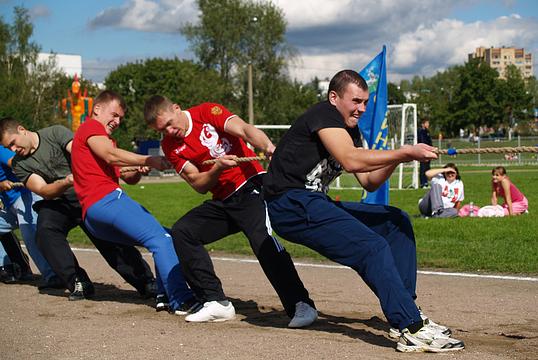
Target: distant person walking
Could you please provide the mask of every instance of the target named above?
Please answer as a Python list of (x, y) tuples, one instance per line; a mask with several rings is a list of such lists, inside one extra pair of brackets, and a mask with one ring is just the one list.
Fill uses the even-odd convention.
[[(418, 131), (418, 137), (417, 142), (426, 144), (432, 146), (432, 140), (429, 131), (429, 125), (430, 127), (429, 119), (426, 118), (421, 121), (421, 127)], [(420, 188), (428, 187), (428, 178), (425, 173), (430, 169), (430, 161), (420, 162)]]

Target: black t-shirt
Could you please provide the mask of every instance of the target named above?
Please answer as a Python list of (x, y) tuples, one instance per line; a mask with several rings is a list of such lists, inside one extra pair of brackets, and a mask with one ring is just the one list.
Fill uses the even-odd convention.
[(353, 141), (354, 145), (359, 148), (362, 144), (358, 128), (346, 128), (344, 120), (334, 105), (326, 101), (317, 104), (308, 109), (304, 114), (300, 116), (281, 139), (277, 146), (264, 179), (264, 196), (271, 197), (281, 194), (287, 190), (297, 188), (315, 192), (327, 193), (330, 183), (342, 173), (343, 168), (329, 153), (325, 148), (318, 135), (317, 131), (324, 128), (339, 128), (346, 129)]

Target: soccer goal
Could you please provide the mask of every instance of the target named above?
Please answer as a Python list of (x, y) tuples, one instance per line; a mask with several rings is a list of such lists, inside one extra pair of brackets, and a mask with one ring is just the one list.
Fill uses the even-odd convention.
[[(389, 105), (387, 112), (387, 122), (389, 129), (388, 133), (389, 149), (396, 149), (406, 144), (413, 145), (417, 143), (417, 109), (416, 104), (411, 104), (408, 103), (399, 105)], [(389, 180), (391, 189), (397, 189), (418, 188), (418, 163), (415, 161), (407, 164), (400, 164)], [(344, 173), (331, 185), (331, 189), (362, 189), (360, 185), (352, 174)], [(256, 125), (256, 127), (264, 130), (276, 145), (281, 137), (291, 125)]]

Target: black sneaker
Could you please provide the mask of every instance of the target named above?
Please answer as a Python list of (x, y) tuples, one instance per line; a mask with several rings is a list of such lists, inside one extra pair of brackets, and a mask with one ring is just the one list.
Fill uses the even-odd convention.
[(75, 286), (73, 292), (71, 292), (68, 298), (71, 301), (83, 300), (93, 295), (95, 291), (94, 287), (92, 283), (88, 281), (82, 281), (77, 278), (75, 280)]
[(66, 287), (62, 280), (58, 277), (59, 276), (54, 275), (47, 281), (38, 286), (38, 290), (55, 289), (65, 289)]
[(155, 308), (157, 312), (165, 311), (169, 311), (169, 300), (166, 294), (159, 294), (157, 295), (156, 296), (156, 303)]
[(157, 294), (157, 284), (155, 279), (152, 279), (145, 284), (143, 289), (139, 290), (139, 293), (141, 297), (145, 299), (156, 298)]
[(16, 282), (17, 280), (14, 273), (13, 268), (14, 267), (10, 264), (3, 266), (0, 267), (0, 281), (6, 284), (11, 284)]
[(188, 315), (194, 313), (195, 313), (200, 310), (203, 306), (203, 304), (199, 302), (196, 298), (191, 298), (191, 299), (183, 303), (179, 308), (174, 310), (175, 311), (170, 311), (172, 314), (182, 316)]

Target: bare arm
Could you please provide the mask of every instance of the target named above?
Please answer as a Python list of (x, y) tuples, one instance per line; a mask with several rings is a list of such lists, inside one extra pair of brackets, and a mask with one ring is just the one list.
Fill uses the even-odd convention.
[(108, 164), (118, 166), (147, 166), (162, 170), (170, 168), (170, 165), (167, 160), (160, 156), (150, 156), (137, 154), (121, 149), (115, 147), (110, 139), (105, 136), (93, 136), (88, 138), (87, 143), (92, 152)]
[(235, 116), (227, 121), (225, 127), (225, 131), (230, 134), (241, 138), (248, 143), (252, 145), (256, 148), (262, 150), (268, 158), (273, 154), (275, 147), (265, 133), (259, 129), (245, 122), (239, 117)]
[(374, 191), (386, 181), (391, 175), (398, 164), (392, 164), (387, 166), (371, 172), (365, 173), (354, 173), (354, 175), (364, 189), (370, 192)]
[(425, 144), (419, 144), (412, 146), (404, 146), (396, 150), (369, 150), (355, 147), (350, 136), (345, 129), (338, 128), (325, 128), (318, 131), (318, 134), (325, 147), (334, 158), (342, 165), (346, 172), (355, 173), (369, 172), (393, 165), (414, 160), (423, 161), (427, 161), (438, 158), (436, 154), (431, 151), (435, 148)]
[(56, 198), (62, 195), (68, 189), (73, 186), (73, 178), (72, 174), (67, 175), (64, 179), (60, 179), (48, 185), (42, 177), (34, 173), (35, 174), (30, 175), (26, 182), (26, 187), (31, 191), (35, 193), (48, 200)]
[(513, 215), (512, 200), (510, 190), (510, 183), (508, 179), (504, 178), (501, 182), (504, 192), (505, 196), (504, 194), (505, 201), (507, 205), (509, 213), (509, 215)]
[(206, 193), (217, 184), (219, 176), (225, 169), (237, 166), (237, 162), (232, 159), (237, 158), (232, 155), (226, 155), (217, 159), (215, 164), (210, 170), (203, 172), (199, 172), (197, 167), (187, 161), (180, 175), (190, 186), (198, 192), (204, 194)]
[(493, 205), (497, 205), (498, 203), (497, 196), (495, 190), (493, 190), (492, 193), (491, 200), (491, 204)]
[(433, 177), (434, 177), (440, 174), (442, 174), (448, 171), (455, 171), (455, 169), (449, 167), (447, 168), (441, 168), (431, 169), (426, 171), (425, 174), (430, 181)]

